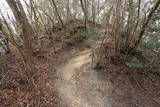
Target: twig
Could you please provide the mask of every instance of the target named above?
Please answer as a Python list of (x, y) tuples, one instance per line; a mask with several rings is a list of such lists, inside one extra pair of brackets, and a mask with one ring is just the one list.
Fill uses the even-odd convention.
[(0, 81), (0, 86), (5, 78), (9, 73), (10, 72), (18, 68), (22, 63), (21, 62), (18, 66), (12, 69), (7, 71), (6, 73)]
[(160, 104), (160, 101), (153, 97), (150, 92), (147, 92), (147, 88), (146, 90), (142, 85), (141, 86), (139, 82), (133, 74), (133, 77), (137, 84), (139, 88), (143, 91), (149, 96), (153, 99), (153, 101), (159, 104)]
[(154, 54), (159, 55), (160, 55), (160, 52), (155, 51), (152, 49), (146, 46), (143, 47), (153, 52)]

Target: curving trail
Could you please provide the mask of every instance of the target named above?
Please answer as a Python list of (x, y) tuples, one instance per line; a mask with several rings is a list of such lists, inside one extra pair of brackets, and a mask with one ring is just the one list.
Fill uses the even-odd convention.
[(73, 76), (76, 72), (76, 70), (77, 70), (83, 66), (83, 65), (88, 63), (91, 62), (91, 56), (90, 58), (91, 52), (91, 50), (89, 49), (86, 50), (81, 52), (77, 54), (70, 59), (68, 60), (67, 65), (66, 63), (63, 67), (62, 65), (62, 71), (61, 69), (62, 73), (62, 76), (61, 76), (63, 80), (71, 80)]
[(111, 88), (110, 84), (103, 80), (99, 79), (96, 71), (92, 70), (91, 65), (91, 49), (85, 49), (85, 50), (74, 55), (72, 58), (68, 59), (67, 63), (60, 67), (60, 71), (61, 78), (59, 88), (59, 94), (65, 106), (66, 104), (67, 106), (68, 107), (111, 107), (107, 94), (111, 89)]
[(61, 100), (62, 105), (64, 105), (60, 107), (140, 107), (138, 106), (147, 107), (159, 107), (159, 104), (155, 103), (151, 97), (145, 92), (135, 87), (133, 87), (133, 84), (123, 75), (113, 73), (102, 72), (98, 72), (92, 69), (91, 64), (91, 56), (92, 52), (91, 49), (86, 49), (82, 51), (75, 54), (70, 58), (66, 61), (66, 63), (60, 66), (58, 74), (60, 77), (58, 80), (58, 94)]

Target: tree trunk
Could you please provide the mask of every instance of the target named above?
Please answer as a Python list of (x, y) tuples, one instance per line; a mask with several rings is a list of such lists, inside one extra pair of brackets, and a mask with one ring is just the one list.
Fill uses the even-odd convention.
[(58, 20), (59, 20), (63, 28), (65, 28), (64, 24), (62, 20), (62, 19), (59, 14), (58, 9), (54, 0), (51, 0), (53, 4), (57, 17), (58, 15)]
[(157, 2), (155, 4), (151, 9), (147, 17), (146, 16), (146, 20), (145, 20), (143, 25), (142, 26), (141, 31), (140, 29), (140, 33), (138, 37), (138, 41), (136, 41), (135, 45), (131, 51), (130, 54), (132, 54), (136, 49), (140, 43), (143, 36), (147, 27), (148, 27), (148, 25), (152, 17), (160, 5), (160, 0), (157, 0)]
[(85, 20), (85, 29), (87, 32), (87, 24), (88, 20), (86, 7), (86, 1), (84, 0), (85, 1), (81, 0), (80, 0), (81, 6), (82, 9), (84, 14)]
[(32, 75), (35, 70), (35, 67), (33, 63), (34, 61), (33, 62), (32, 51), (33, 51), (32, 44), (32, 39), (31, 39), (33, 35), (33, 31), (29, 23), (23, 8), (19, 0), (15, 1), (16, 0), (6, 0), (12, 11), (15, 17), (17, 22), (21, 25), (21, 29), (23, 34), (21, 35), (23, 35), (23, 39), (25, 50), (26, 50), (25, 59), (27, 66), (28, 66), (27, 69), (29, 71), (28, 75)]
[(156, 4), (153, 6), (148, 15), (142, 27), (139, 35), (139, 39), (136, 44), (135, 47), (137, 47), (137, 46), (141, 41), (143, 35), (151, 19), (153, 15), (160, 5), (160, 0), (157, 0)]
[(3, 28), (3, 26), (1, 30), (3, 34), (12, 45), (16, 47), (16, 48), (19, 52), (21, 54), (22, 60), (24, 57), (24, 55), (22, 51), (19, 47), (17, 43), (14, 38), (14, 34), (13, 34), (12, 30), (6, 20), (1, 11), (0, 10), (1, 15), (5, 25), (6, 25), (7, 28), (10, 34), (10, 38), (9, 36)]
[(96, 9), (95, 2), (94, 0), (92, 2), (92, 20), (95, 26), (96, 16), (95, 10), (96, 11), (95, 7)]
[(66, 4), (67, 16), (67, 20), (70, 21), (72, 17), (71, 15), (70, 8), (70, 1), (69, 3), (70, 0), (65, 1), (68, 2)]

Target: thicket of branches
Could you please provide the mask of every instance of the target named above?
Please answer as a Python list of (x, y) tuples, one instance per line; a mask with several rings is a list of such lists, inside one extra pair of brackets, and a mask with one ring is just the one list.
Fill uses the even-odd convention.
[[(105, 26), (105, 30), (106, 36), (104, 37), (98, 52), (97, 53), (98, 55), (96, 56), (97, 66), (106, 66), (107, 63), (121, 64), (126, 65), (133, 61), (134, 58), (143, 64), (149, 64), (153, 62), (153, 59), (149, 59), (152, 57), (147, 57), (145, 56), (147, 51), (142, 48), (143, 47), (150, 49), (153, 53), (148, 53), (151, 55), (156, 54), (155, 60), (159, 59), (159, 48), (157, 48), (158, 47), (160, 46), (158, 36), (159, 32), (158, 28), (160, 27), (159, 24), (159, 18), (160, 20), (159, 13), (159, 8), (160, 2), (159, 0), (155, 1), (149, 2), (149, 5), (145, 4), (143, 0), (130, 0), (126, 1), (120, 0), (116, 0), (118, 1), (112, 1), (111, 5), (107, 12), (105, 22), (106, 20)], [(150, 48), (150, 47), (146, 46), (147, 43), (151, 43), (149, 42), (155, 37), (158, 39), (153, 42), (156, 42), (156, 48)], [(152, 36), (154, 35), (154, 37), (152, 37), (151, 38), (151, 33), (152, 31)]]

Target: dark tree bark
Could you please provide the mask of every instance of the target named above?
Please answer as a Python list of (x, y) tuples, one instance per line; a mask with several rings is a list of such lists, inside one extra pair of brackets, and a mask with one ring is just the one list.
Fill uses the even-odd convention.
[(142, 27), (139, 35), (139, 39), (137, 43), (139, 44), (144, 33), (153, 15), (160, 5), (160, 0), (157, 0), (156, 4), (153, 6), (148, 15)]
[(96, 10), (95, 1), (93, 0), (92, 3), (92, 20), (95, 26), (96, 16)]

